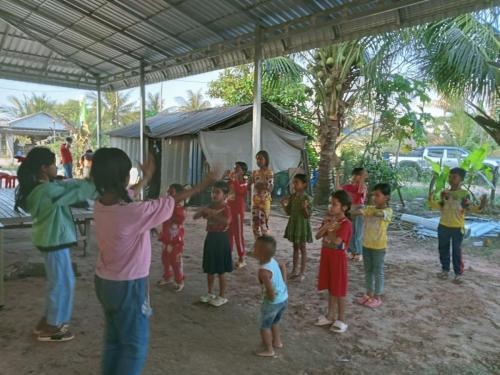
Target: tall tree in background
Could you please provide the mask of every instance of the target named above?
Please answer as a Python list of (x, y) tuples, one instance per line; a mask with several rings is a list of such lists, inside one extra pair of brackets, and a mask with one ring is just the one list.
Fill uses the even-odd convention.
[(8, 118), (14, 118), (23, 117), (32, 114), (40, 112), (44, 112), (51, 113), (55, 105), (55, 101), (50, 99), (46, 94), (39, 95), (35, 93), (31, 93), (30, 97), (25, 94), (21, 97), (11, 96), (8, 99), (10, 105), (0, 107), (0, 112), (4, 113)]
[(187, 90), (187, 98), (179, 97), (174, 98), (178, 104), (178, 110), (182, 112), (186, 112), (210, 108), (212, 104), (202, 96), (201, 89), (196, 92), (196, 93), (191, 90)]
[[(135, 103), (131, 101), (130, 97), (133, 91), (118, 91), (116, 92), (103, 92), (101, 97), (102, 103), (102, 116), (103, 130), (111, 130), (138, 120), (139, 118), (139, 113), (136, 109)], [(92, 103), (91, 119), (96, 119), (97, 98), (96, 94), (93, 93), (88, 96)]]
[(147, 98), (146, 109), (148, 113), (148, 116), (152, 116), (157, 114), (161, 112), (163, 110), (164, 106), (164, 101), (161, 97), (160, 93), (148, 93)]

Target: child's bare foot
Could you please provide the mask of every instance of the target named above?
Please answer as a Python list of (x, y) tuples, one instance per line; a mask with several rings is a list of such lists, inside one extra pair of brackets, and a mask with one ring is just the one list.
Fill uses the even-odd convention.
[(299, 281), (304, 281), (305, 279), (305, 274), (299, 274), (298, 278), (299, 276)]
[(274, 358), (276, 355), (273, 349), (272, 351), (267, 350), (266, 351), (260, 352), (256, 352), (255, 354), (260, 357), (269, 357)]
[(280, 340), (279, 342), (275, 342), (273, 343), (273, 347), (277, 349), (282, 349), (284, 346), (282, 342)]
[(296, 269), (293, 269), (290, 276), (290, 279), (294, 279), (300, 276), (300, 275), (299, 271), (295, 270)]

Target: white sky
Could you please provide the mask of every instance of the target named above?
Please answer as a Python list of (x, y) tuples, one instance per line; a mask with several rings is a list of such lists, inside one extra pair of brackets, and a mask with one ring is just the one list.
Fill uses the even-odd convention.
[[(23, 94), (29, 95), (33, 92), (40, 94), (44, 93), (51, 99), (61, 103), (69, 99), (79, 100), (87, 94), (89, 90), (72, 89), (61, 87), (6, 80), (0, 79), (0, 106), (9, 105), (8, 97), (13, 96), (17, 96), (22, 97)], [(192, 90), (195, 92), (201, 89), (204, 96), (214, 105), (220, 105), (222, 101), (208, 98), (206, 92), (210, 81), (216, 80), (220, 71), (211, 72), (156, 84), (146, 85), (146, 94), (150, 92), (159, 92), (163, 84), (163, 96), (165, 108), (177, 105), (174, 98), (179, 96), (186, 97), (186, 90)], [(139, 97), (139, 88), (129, 89), (132, 91), (131, 100), (138, 103)]]

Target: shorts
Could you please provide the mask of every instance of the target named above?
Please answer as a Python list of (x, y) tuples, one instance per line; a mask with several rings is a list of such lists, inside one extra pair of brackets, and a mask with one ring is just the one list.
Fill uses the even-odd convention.
[(347, 255), (345, 250), (332, 249), (323, 247), (321, 250), (318, 286), (318, 290), (329, 290), (330, 295), (334, 297), (344, 297), (347, 295), (348, 281), (348, 268)]
[(283, 302), (275, 304), (267, 303), (263, 303), (261, 309), (261, 329), (271, 329), (273, 325), (277, 324), (281, 320), (282, 316), (286, 309), (288, 303), (288, 299)]

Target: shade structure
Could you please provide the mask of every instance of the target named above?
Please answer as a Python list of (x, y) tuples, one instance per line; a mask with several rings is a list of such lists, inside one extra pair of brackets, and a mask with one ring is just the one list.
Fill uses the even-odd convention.
[(255, 61), (256, 28), (260, 29), (262, 59), (382, 32), (432, 21), (500, 4), (499, 0), (249, 0), (56, 0), (0, 0), (0, 78), (95, 90), (99, 86), (106, 91), (137, 87), (140, 83), (140, 66), (144, 66), (144, 80), (146, 84), (173, 79)]

